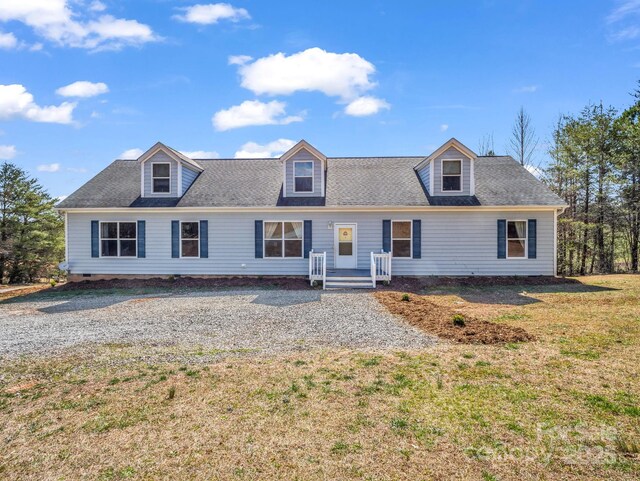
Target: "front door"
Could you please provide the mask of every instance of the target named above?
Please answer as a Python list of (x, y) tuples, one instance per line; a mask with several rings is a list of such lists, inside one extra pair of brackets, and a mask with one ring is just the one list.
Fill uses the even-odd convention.
[(334, 242), (335, 256), (335, 269), (353, 269), (357, 268), (357, 224), (335, 224), (335, 238)]

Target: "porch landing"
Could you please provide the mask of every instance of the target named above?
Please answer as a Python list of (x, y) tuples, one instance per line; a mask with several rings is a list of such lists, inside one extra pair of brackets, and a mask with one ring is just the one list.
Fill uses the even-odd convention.
[(370, 278), (371, 274), (370, 270), (364, 269), (327, 269), (327, 275), (326, 273), (327, 278), (336, 277), (361, 277)]

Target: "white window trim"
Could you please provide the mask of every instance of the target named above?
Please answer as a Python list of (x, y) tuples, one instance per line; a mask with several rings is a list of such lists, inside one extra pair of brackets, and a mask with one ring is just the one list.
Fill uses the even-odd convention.
[[(172, 166), (171, 162), (151, 162), (151, 192), (154, 194), (170, 195), (172, 192), (172, 176), (171, 178), (172, 172)], [(154, 179), (165, 179), (169, 178), (169, 192), (156, 192), (154, 188)], [(154, 165), (169, 165), (169, 177), (155, 177), (153, 171)]]
[[(293, 192), (296, 193), (313, 194), (315, 191), (315, 162), (312, 160), (298, 160), (293, 162), (293, 170), (292, 174), (293, 182)], [(298, 191), (296, 188), (296, 172), (296, 163), (311, 163), (311, 171), (312, 187), (311, 191)], [(300, 176), (298, 177), (305, 178), (309, 176)]]
[[(304, 259), (304, 240), (305, 236), (304, 227), (304, 221), (296, 220), (263, 220), (263, 259), (283, 260), (284, 259), (295, 260)], [(302, 226), (302, 238), (301, 236), (302, 247), (301, 256), (291, 257), (293, 256), (285, 256), (285, 248), (284, 241), (285, 243), (284, 232), (284, 222), (293, 223), (300, 223)], [(282, 251), (282, 255), (278, 257), (266, 255), (266, 240), (280, 240), (283, 242)], [(281, 238), (279, 239), (266, 239), (266, 223), (282, 223)], [(297, 240), (295, 239), (288, 239), (291, 240)]]
[[(391, 220), (391, 251), (392, 259), (413, 259), (413, 220)], [(394, 240), (393, 231), (393, 224), (401, 222), (409, 222), (410, 226), (410, 235), (409, 239), (410, 243), (410, 256), (406, 257), (399, 257), (393, 256), (393, 244)], [(398, 238), (398, 240), (407, 240), (406, 238)]]
[[(440, 168), (441, 176), (441, 193), (456, 193), (463, 192), (464, 186), (463, 169), (464, 165), (463, 163), (463, 159), (441, 159), (441, 164)], [(452, 162), (450, 161), (456, 162), (460, 162), (460, 190), (444, 190), (443, 186), (444, 182), (444, 162)], [(454, 176), (452, 175), (446, 175), (449, 176)]]
[[(180, 243), (179, 247), (180, 259), (197, 259), (201, 258), (200, 254), (201, 250), (200, 251), (201, 235), (201, 228), (199, 220), (186, 220), (184, 221), (180, 221), (179, 228), (179, 239)], [(196, 223), (198, 226), (198, 231), (197, 243), (198, 245), (197, 250), (198, 256), (183, 256), (183, 250), (182, 243), (183, 239), (182, 234), (182, 223)], [(196, 239), (191, 238), (187, 238), (183, 240), (192, 241)]]
[[(138, 226), (137, 221), (99, 221), (99, 250), (100, 258), (109, 259), (138, 259)], [(135, 256), (120, 256), (120, 240), (131, 240), (135, 241)], [(128, 238), (124, 239), (119, 237), (120, 235), (120, 223), (131, 223), (135, 224), (136, 234), (136, 238)], [(117, 243), (117, 256), (107, 256), (103, 255), (102, 246), (102, 240), (115, 240)], [(102, 225), (107, 223), (117, 223), (117, 238), (102, 238)]]
[[(521, 260), (528, 259), (528, 236), (529, 238), (528, 222), (527, 220), (519, 219), (507, 219), (505, 227), (505, 253), (506, 259), (517, 260)], [(524, 256), (519, 256), (515, 257), (509, 256), (509, 251), (508, 244), (510, 239), (508, 235), (508, 226), (510, 222), (524, 222), (525, 226), (525, 237)], [(523, 238), (514, 238), (510, 240), (520, 240)]]

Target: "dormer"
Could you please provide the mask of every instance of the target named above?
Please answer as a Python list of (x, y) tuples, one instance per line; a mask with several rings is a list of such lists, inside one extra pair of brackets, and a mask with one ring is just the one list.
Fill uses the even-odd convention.
[(307, 142), (302, 140), (280, 157), (282, 163), (283, 175), (283, 186), (282, 193), (283, 197), (325, 197), (325, 184), (326, 156), (320, 152)]
[(141, 197), (150, 198), (172, 198), (181, 197), (191, 185), (198, 175), (203, 169), (198, 163), (181, 153), (163, 144), (158, 142), (138, 158), (141, 171)]
[(475, 188), (474, 165), (477, 155), (453, 137), (428, 157), (414, 167), (430, 196), (475, 196)]

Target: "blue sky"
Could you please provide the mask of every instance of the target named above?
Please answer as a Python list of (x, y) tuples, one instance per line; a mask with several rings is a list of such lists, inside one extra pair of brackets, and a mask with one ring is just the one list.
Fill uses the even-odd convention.
[(560, 113), (576, 113), (590, 101), (626, 108), (640, 73), (640, 0), (544, 1), (272, 1), (236, 1), (226, 4), (174, 0), (0, 0), (0, 156), (29, 171), (55, 196), (66, 196), (126, 151), (130, 157), (159, 140), (183, 152), (220, 156), (280, 154), (291, 142), (304, 138), (328, 156), (387, 155), (426, 155), (452, 136), (476, 150), (482, 137), (492, 133), (497, 153), (505, 152), (516, 110), (525, 106), (542, 141), (535, 162), (545, 163), (544, 143)]

